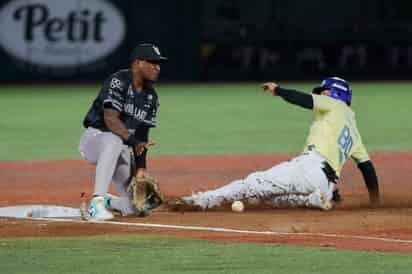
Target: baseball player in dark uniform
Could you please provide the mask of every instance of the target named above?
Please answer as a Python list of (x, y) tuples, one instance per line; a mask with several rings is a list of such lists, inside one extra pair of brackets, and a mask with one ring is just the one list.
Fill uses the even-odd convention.
[[(122, 215), (132, 215), (136, 213), (131, 203), (131, 197), (127, 190), (131, 176), (146, 176), (146, 156), (148, 148), (156, 143), (149, 141), (149, 129), (156, 126), (156, 117), (159, 106), (158, 96), (152, 84), (158, 79), (160, 71), (160, 65), (167, 60), (155, 45), (146, 43), (138, 45), (132, 52), (129, 69), (119, 70), (106, 79), (97, 97), (92, 104), (83, 122), (85, 130), (81, 137), (79, 149), (82, 156), (88, 162), (96, 165), (95, 184), (94, 193), (88, 209), (91, 218), (95, 220), (109, 220), (113, 218), (112, 210), (120, 211)], [(112, 180), (120, 196), (116, 197), (108, 194), (109, 187)], [(130, 152), (132, 148), (134, 152), (134, 162), (136, 166), (136, 174), (131, 175), (131, 166), (133, 161)]]

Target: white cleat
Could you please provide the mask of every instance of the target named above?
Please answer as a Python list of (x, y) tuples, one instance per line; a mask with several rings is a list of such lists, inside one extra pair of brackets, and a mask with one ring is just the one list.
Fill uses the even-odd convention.
[(103, 196), (104, 198), (104, 204), (106, 209), (110, 210), (114, 209), (111, 206), (111, 201), (112, 199), (116, 199), (119, 198), (119, 197), (109, 193), (107, 193)]
[(114, 216), (105, 206), (105, 198), (101, 196), (98, 196), (93, 198), (90, 202), (90, 203), (88, 211), (90, 217), (89, 220), (98, 221), (103, 221), (110, 220), (114, 218)]

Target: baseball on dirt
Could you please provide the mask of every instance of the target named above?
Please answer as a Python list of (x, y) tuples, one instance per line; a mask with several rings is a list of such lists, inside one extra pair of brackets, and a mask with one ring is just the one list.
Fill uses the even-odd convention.
[(244, 210), (244, 205), (242, 201), (234, 201), (231, 206), (232, 211), (237, 212), (243, 212)]

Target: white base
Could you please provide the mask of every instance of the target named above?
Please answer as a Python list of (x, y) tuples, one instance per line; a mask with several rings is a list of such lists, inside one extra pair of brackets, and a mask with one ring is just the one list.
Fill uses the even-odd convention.
[(23, 218), (27, 217), (40, 218), (63, 218), (76, 217), (80, 217), (80, 212), (79, 208), (74, 208), (61, 206), (49, 205), (20, 205), (18, 206), (0, 207), (0, 217), (8, 217)]

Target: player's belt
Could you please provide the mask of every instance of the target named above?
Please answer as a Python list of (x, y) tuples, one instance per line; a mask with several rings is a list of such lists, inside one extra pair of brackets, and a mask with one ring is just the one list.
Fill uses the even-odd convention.
[(337, 184), (338, 179), (339, 179), (335, 171), (330, 165), (327, 161), (323, 161), (322, 164), (323, 165), (322, 170), (326, 176), (329, 182), (331, 182)]

